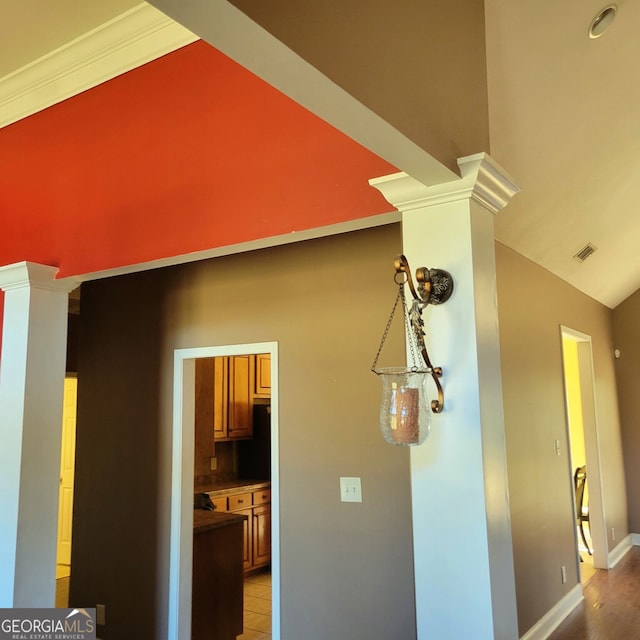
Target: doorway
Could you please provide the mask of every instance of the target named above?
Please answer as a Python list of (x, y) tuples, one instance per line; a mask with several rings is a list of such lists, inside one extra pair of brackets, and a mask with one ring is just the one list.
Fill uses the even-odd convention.
[[(570, 472), (574, 500), (573, 507), (575, 525), (576, 554), (583, 583), (592, 573), (594, 568), (608, 569), (608, 552), (605, 532), (601, 482), (599, 441), (596, 411), (591, 336), (561, 325), (563, 365), (568, 432)], [(583, 472), (587, 474), (581, 504), (576, 504), (576, 498), (580, 499), (582, 490), (580, 482)], [(579, 514), (583, 516), (580, 523)], [(582, 537), (583, 530), (586, 540)]]
[(279, 484), (278, 385), (277, 377), (278, 363), (277, 343), (270, 342), (175, 350), (174, 357), (173, 454), (172, 459), (171, 517), (169, 604), (169, 640), (178, 640), (189, 636), (191, 620), (191, 588), (193, 537), (193, 504), (195, 441), (195, 415), (196, 361), (205, 358), (228, 357), (257, 354), (268, 354), (270, 359), (271, 395), (270, 406), (271, 410), (270, 457), (271, 479), (271, 631), (273, 640), (280, 640), (280, 627)]
[[(269, 354), (258, 353), (195, 359), (195, 415), (194, 504), (203, 518), (211, 511), (244, 516), (242, 560), (243, 579), (238, 575), (238, 588), (242, 580), (244, 595), (242, 609), (237, 608), (235, 621), (241, 620), (242, 637), (271, 640), (271, 497), (271, 367)], [(205, 604), (198, 608), (197, 634), (192, 627), (192, 637), (210, 637), (211, 599), (217, 587), (206, 582), (204, 575), (215, 576), (217, 570), (213, 567), (205, 574), (198, 572), (199, 581), (193, 580), (192, 602)], [(194, 547), (208, 556), (204, 542), (195, 537)], [(236, 601), (234, 589), (227, 589), (225, 595), (231, 604)], [(220, 604), (220, 616), (231, 615), (231, 607)], [(215, 534), (207, 533), (210, 545), (220, 547), (220, 543), (213, 540)], [(194, 553), (194, 575), (201, 559)]]
[(67, 607), (68, 601), (69, 580), (71, 569), (71, 554), (73, 511), (73, 495), (75, 464), (76, 421), (77, 407), (77, 377), (67, 374), (64, 383), (62, 426), (62, 435), (60, 465), (57, 548), (56, 561), (56, 598), (55, 603), (57, 607)]

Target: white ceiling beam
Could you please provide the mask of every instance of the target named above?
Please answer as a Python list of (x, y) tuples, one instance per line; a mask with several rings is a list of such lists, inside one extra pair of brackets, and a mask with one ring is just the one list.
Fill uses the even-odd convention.
[(226, 0), (194, 0), (188, 3), (181, 0), (152, 0), (152, 4), (238, 63), (249, 70), (286, 95), (382, 158), (426, 185), (430, 185), (457, 180), (459, 176), (409, 139), (403, 134), (324, 75)]

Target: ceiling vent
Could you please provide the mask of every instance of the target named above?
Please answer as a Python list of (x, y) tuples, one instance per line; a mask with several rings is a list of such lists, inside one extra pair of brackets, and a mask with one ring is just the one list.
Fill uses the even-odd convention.
[(581, 263), (585, 261), (589, 257), (598, 249), (590, 243), (588, 243), (573, 256), (575, 260)]

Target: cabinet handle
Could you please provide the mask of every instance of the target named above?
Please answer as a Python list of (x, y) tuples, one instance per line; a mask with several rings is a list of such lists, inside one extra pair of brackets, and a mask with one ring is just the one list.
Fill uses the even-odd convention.
[(263, 500), (266, 500), (267, 499), (267, 495), (263, 494), (262, 497)]
[(244, 500), (238, 500), (238, 502), (237, 500), (238, 504), (243, 504), (244, 502)]

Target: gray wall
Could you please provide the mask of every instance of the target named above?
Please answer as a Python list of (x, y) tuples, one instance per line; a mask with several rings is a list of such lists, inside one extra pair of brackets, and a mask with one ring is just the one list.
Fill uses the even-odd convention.
[[(364, 3), (329, 0), (302, 3), (294, 0), (272, 0), (266, 3), (247, 0), (231, 0), (233, 4), (325, 75), (441, 162), (457, 172), (457, 158), (483, 151), (490, 151), (485, 39), (484, 4), (483, 0), (459, 0), (452, 2), (370, 0)], [(172, 3), (162, 1), (161, 7)]]
[[(554, 606), (578, 581), (575, 545), (574, 517), (564, 393), (560, 324), (592, 336), (592, 342), (602, 475), (609, 549), (613, 549), (628, 533), (622, 450), (614, 373), (611, 311), (545, 270), (498, 243), (497, 248), (498, 297), (507, 451), (519, 624), (521, 635)], [(563, 564), (567, 567), (568, 579), (565, 585), (560, 582), (560, 568)], [(562, 456), (556, 456), (554, 442), (560, 439)], [(611, 526), (616, 528), (616, 541), (611, 540)]]
[[(385, 444), (378, 430), (379, 382), (369, 370), (397, 290), (393, 282), (393, 259), (400, 249), (399, 226), (394, 226), (86, 284), (82, 293), (76, 492), (71, 591), (72, 605), (106, 604), (108, 624), (104, 640), (162, 638), (165, 633), (169, 509), (172, 355), (175, 348), (278, 340), (279, 346), (282, 611), (283, 640), (415, 638), (408, 451)], [(340, 503), (338, 478), (342, 475), (362, 476), (363, 504)], [(399, 336), (385, 348), (385, 356), (397, 362), (404, 354)]]
[[(385, 444), (377, 431), (378, 380), (368, 371), (395, 294), (391, 264), (401, 245), (398, 225), (382, 228), (83, 285), (79, 374), (78, 451), (71, 602), (75, 607), (106, 603), (109, 625), (103, 638), (162, 638), (165, 632), (173, 349), (187, 347), (278, 340), (280, 359), (282, 639), (415, 638), (408, 453)], [(578, 583), (559, 329), (561, 323), (592, 336), (607, 528), (616, 527), (618, 541), (628, 533), (622, 455), (614, 373), (611, 311), (502, 245), (497, 245), (499, 312), (514, 552), (520, 632), (524, 633)], [(362, 476), (364, 503), (355, 506), (338, 502), (338, 476)], [(389, 361), (403, 357), (398, 338), (384, 350)], [(564, 564), (569, 569), (569, 581), (562, 586), (558, 568)], [(562, 441), (562, 457), (555, 456), (554, 439)]]
[(640, 392), (640, 289), (613, 310), (614, 346), (620, 350), (620, 358), (615, 360), (625, 462), (629, 515), (629, 528), (632, 533), (640, 534), (640, 469), (637, 463), (640, 458)]

